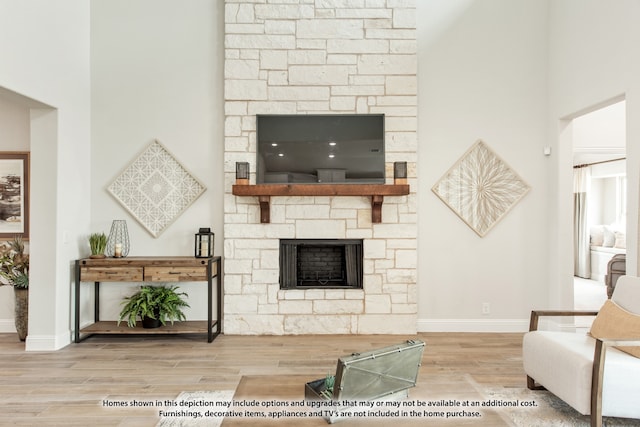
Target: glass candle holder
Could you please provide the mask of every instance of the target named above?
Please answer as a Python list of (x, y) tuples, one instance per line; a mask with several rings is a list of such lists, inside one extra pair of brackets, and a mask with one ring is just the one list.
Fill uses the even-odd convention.
[(126, 257), (129, 253), (130, 247), (130, 243), (126, 221), (124, 220), (113, 220), (109, 236), (107, 240), (106, 255), (112, 257)]

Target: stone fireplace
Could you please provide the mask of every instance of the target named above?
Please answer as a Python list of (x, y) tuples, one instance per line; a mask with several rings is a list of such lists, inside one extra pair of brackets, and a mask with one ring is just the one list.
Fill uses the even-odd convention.
[[(416, 198), (417, 119), (415, 0), (290, 0), (286, 2), (266, 0), (227, 0), (225, 6), (225, 112), (224, 287), (223, 331), (228, 334), (338, 334), (415, 333), (417, 317), (417, 253)], [(254, 196), (234, 196), (231, 191), (235, 178), (235, 162), (250, 162), (250, 184), (256, 184), (256, 114), (384, 114), (386, 184), (393, 184), (393, 162), (407, 162), (410, 195), (384, 196), (381, 223), (371, 222), (372, 197), (353, 195), (346, 196), (318, 195), (270, 197), (270, 223), (261, 223), (259, 199)], [(361, 264), (346, 261), (347, 248), (324, 247), (327, 260), (340, 257), (345, 266), (325, 276), (319, 271), (295, 278), (296, 286), (280, 288), (281, 243), (296, 238), (307, 243), (298, 259), (307, 257), (308, 243), (346, 240), (360, 242)], [(361, 283), (354, 285), (354, 277), (359, 277), (361, 269)]]

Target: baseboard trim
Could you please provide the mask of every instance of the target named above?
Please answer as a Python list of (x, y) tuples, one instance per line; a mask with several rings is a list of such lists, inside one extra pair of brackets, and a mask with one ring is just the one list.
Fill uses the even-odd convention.
[(529, 325), (529, 319), (418, 319), (417, 324), (417, 328), (418, 332), (472, 332), (476, 333), (480, 332), (497, 333), (519, 333), (528, 331)]
[(16, 331), (14, 319), (0, 319), (0, 333), (16, 333)]
[[(69, 332), (58, 335), (51, 336), (49, 335), (43, 335), (39, 336), (35, 335), (28, 335), (25, 342), (25, 351), (55, 351), (65, 347), (71, 343), (71, 337)], [(0, 319), (0, 333), (12, 333), (16, 334), (16, 340), (18, 339), (14, 319)]]
[(61, 334), (56, 336), (46, 335), (36, 336), (38, 335), (28, 335), (25, 344), (25, 351), (39, 352), (40, 351), (55, 351), (67, 346), (71, 343), (69, 333), (65, 334)]

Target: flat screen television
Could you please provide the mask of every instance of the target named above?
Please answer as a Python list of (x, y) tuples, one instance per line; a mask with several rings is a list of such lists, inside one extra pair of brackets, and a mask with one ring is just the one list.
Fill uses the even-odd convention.
[(384, 114), (355, 114), (321, 115), (311, 114), (307, 115), (256, 115), (257, 149), (256, 184), (280, 183), (301, 184), (319, 183), (385, 183)]

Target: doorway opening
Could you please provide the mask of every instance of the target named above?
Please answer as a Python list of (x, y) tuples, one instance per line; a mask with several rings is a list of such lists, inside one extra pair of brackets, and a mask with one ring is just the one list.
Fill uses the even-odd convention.
[(576, 117), (572, 120), (573, 160), (573, 192), (574, 308), (582, 310), (595, 310), (600, 308), (609, 295), (607, 291), (607, 284), (613, 285), (611, 278), (607, 278), (607, 272), (613, 257), (624, 257), (626, 253), (627, 180), (626, 175), (626, 100), (617, 100), (611, 104)]

